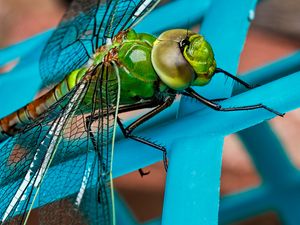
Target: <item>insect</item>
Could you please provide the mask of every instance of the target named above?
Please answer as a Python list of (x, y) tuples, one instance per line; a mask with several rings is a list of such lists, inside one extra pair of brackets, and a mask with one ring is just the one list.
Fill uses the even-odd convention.
[[(71, 216), (77, 213), (86, 223), (105, 224), (115, 224), (112, 177), (111, 169), (116, 128), (118, 124), (125, 137), (148, 145), (162, 151), (166, 169), (167, 167), (167, 157), (165, 148), (133, 133), (136, 128), (171, 105), (174, 101), (177, 94), (186, 95), (218, 111), (251, 110), (261, 108), (281, 116), (282, 114), (262, 104), (225, 108), (216, 102), (202, 96), (193, 90), (191, 86), (203, 86), (208, 84), (215, 74), (222, 73), (250, 89), (251, 86), (229, 73), (217, 67), (212, 48), (208, 42), (199, 34), (183, 29), (168, 30), (157, 37), (143, 33), (136, 33), (132, 28), (149, 12), (158, 4), (159, 0), (74, 0), (44, 49), (40, 62), (40, 71), (45, 84), (56, 84), (49, 92), (15, 112), (0, 120), (1, 159), (0, 166), (1, 170), (0, 217), (1, 222), (7, 224), (27, 224), (30, 213), (37, 201), (39, 206), (39, 219), (41, 224), (57, 224), (67, 218), (68, 224), (76, 224), (79, 216)], [(145, 108), (154, 108), (126, 127), (119, 118), (119, 114)], [(53, 204), (49, 204), (54, 193), (60, 201)], [(69, 176), (61, 177), (57, 171)], [(45, 184), (44, 180), (52, 180)], [(55, 167), (55, 173), (50, 167)], [(68, 161), (71, 157), (75, 160)]]

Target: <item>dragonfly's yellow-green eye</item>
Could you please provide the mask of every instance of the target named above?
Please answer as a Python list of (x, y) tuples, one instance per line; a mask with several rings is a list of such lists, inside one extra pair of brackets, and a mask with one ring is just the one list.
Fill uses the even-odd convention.
[(199, 86), (206, 85), (211, 79), (215, 71), (216, 65), (212, 49), (208, 42), (202, 36), (191, 31), (188, 31), (184, 29), (176, 29), (167, 31), (161, 34), (154, 43), (152, 51), (152, 63), (156, 72), (162, 81), (169, 87), (175, 90), (183, 90), (190, 86)]
[(187, 37), (195, 33), (182, 29), (176, 29), (167, 31), (161, 34), (154, 43), (151, 56), (152, 63), (155, 70), (161, 80), (169, 87), (175, 90), (182, 90), (190, 86), (195, 79), (195, 75), (194, 71), (192, 67), (189, 63), (184, 57), (181, 50), (180, 46), (180, 42)]
[(193, 34), (189, 39), (189, 44), (184, 47), (184, 49), (183, 53), (185, 58), (190, 64), (193, 68), (196, 74), (196, 78), (192, 84), (194, 86), (202, 86), (207, 84), (211, 79), (215, 72), (216, 66), (216, 62), (215, 60), (213, 51), (210, 45), (204, 38), (204, 37), (198, 34)]

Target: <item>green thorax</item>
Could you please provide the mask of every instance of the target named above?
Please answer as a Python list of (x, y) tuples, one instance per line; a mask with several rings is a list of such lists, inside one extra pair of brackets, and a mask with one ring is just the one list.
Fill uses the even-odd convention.
[[(112, 43), (101, 46), (94, 55), (93, 61), (88, 63), (88, 67), (75, 70), (66, 77), (69, 87), (74, 87), (85, 75), (89, 68), (96, 67), (107, 60), (105, 57), (112, 51), (116, 52), (117, 56), (113, 59), (117, 68), (120, 78), (121, 93), (120, 94), (120, 104), (131, 104), (139, 101), (153, 98), (159, 89), (165, 87), (161, 82), (151, 63), (151, 51), (153, 46), (153, 42), (157, 39), (154, 36), (143, 33), (138, 34), (133, 30), (127, 30), (121, 32), (113, 38)], [(95, 87), (96, 82), (92, 82), (85, 97), (85, 102), (91, 101), (91, 97), (96, 88), (101, 88), (99, 87)], [(115, 74), (111, 74), (111, 76), (115, 76)], [(91, 79), (98, 79), (95, 77)]]
[(117, 52), (116, 63), (120, 78), (121, 91), (120, 104), (130, 104), (142, 100), (153, 98), (159, 87), (159, 79), (151, 63), (151, 51), (153, 46), (153, 42), (157, 39), (154, 36), (142, 33), (138, 34), (133, 30), (128, 30), (119, 33), (116, 37), (113, 38), (111, 45), (106, 45), (101, 47), (98, 54), (96, 53), (94, 64), (98, 64), (103, 62), (105, 56), (113, 49)]

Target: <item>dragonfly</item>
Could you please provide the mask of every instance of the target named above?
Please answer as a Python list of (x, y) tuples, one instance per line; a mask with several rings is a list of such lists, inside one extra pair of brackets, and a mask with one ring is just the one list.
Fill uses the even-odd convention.
[[(218, 68), (211, 45), (200, 34), (184, 29), (167, 30), (157, 37), (146, 33), (136, 33), (133, 27), (158, 4), (160, 0), (74, 0), (70, 5), (60, 23), (45, 46), (40, 59), (40, 73), (45, 85), (55, 85), (48, 92), (25, 106), (0, 120), (0, 138), (2, 142), (0, 154), (1, 183), (0, 202), (0, 224), (26, 224), (33, 208), (38, 205), (39, 224), (79, 224), (79, 218), (87, 224), (102, 224), (107, 225), (116, 224), (112, 175), (112, 166), (116, 128), (118, 125), (125, 137), (150, 146), (162, 152), (164, 164), (167, 170), (167, 151), (165, 147), (133, 133), (135, 129), (170, 106), (178, 94), (190, 97), (215, 110), (224, 112), (242, 110), (264, 109), (280, 116), (284, 115), (263, 104), (224, 108), (215, 100), (208, 99), (196, 92), (192, 87), (208, 85), (214, 75), (221, 73), (250, 89), (253, 87), (225, 70)], [(126, 127), (118, 115), (123, 113), (146, 108), (152, 109)], [(50, 203), (52, 195), (56, 195), (55, 203)], [(69, 175), (60, 176), (59, 172)], [(141, 176), (145, 173), (141, 170)]]

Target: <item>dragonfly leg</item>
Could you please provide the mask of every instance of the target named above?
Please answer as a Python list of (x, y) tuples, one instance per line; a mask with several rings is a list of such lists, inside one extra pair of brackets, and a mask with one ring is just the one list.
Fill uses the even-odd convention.
[[(226, 100), (229, 98), (218, 98), (214, 99), (210, 99), (210, 101), (215, 102), (224, 101), (222, 100)], [(181, 94), (188, 97), (195, 99), (193, 96), (186, 92), (182, 92)]]
[(215, 73), (222, 73), (231, 78), (242, 85), (248, 89), (254, 89), (252, 88), (256, 87), (258, 86), (253, 86), (240, 79), (232, 74), (220, 68), (216, 68)]
[(131, 139), (147, 145), (163, 152), (163, 160), (165, 169), (167, 172), (168, 167), (167, 156), (167, 151), (165, 147), (155, 143), (145, 138), (136, 136), (136, 135), (131, 134), (132, 130), (131, 132), (128, 132), (127, 128), (125, 128), (118, 116), (117, 121), (118, 123), (122, 132), (125, 137), (125, 138), (129, 138)]
[(155, 108), (138, 119), (125, 128), (119, 117), (118, 116), (117, 121), (123, 134), (126, 138), (129, 138), (152, 147), (159, 150), (163, 152), (163, 159), (165, 168), (167, 171), (168, 166), (167, 161), (167, 152), (166, 148), (162, 146), (152, 142), (149, 140), (145, 138), (134, 135), (132, 133), (136, 128), (153, 117), (161, 112), (168, 107), (174, 102), (176, 96), (172, 97), (174, 96), (170, 97), (167, 97), (165, 101), (161, 103)]
[[(136, 110), (142, 109), (155, 107), (155, 106), (159, 105), (157, 101), (149, 100), (148, 101), (137, 103), (134, 104), (121, 106), (118, 111), (118, 113), (123, 113)], [(87, 133), (88, 133), (94, 147), (95, 151), (99, 152), (97, 148), (97, 145), (95, 137), (92, 131), (91, 130), (91, 126), (94, 121), (96, 121), (99, 117), (98, 113), (94, 115), (90, 115), (85, 118), (85, 124), (86, 128), (85, 128)], [(148, 175), (146, 171), (144, 175)], [(103, 116), (107, 115), (108, 114), (103, 114)]]
[(216, 102), (223, 101), (229, 99), (227, 98), (215, 98), (217, 99), (212, 99), (209, 101)]
[(152, 110), (139, 118), (135, 121), (130, 124), (125, 130), (126, 130), (126, 134), (130, 134), (139, 126), (145, 122), (149, 120), (167, 108), (174, 102), (175, 98), (175, 96), (170, 96), (165, 99), (166, 100), (159, 103), (158, 103), (157, 107), (156, 107)]
[(245, 106), (233, 107), (224, 108), (220, 105), (207, 99), (200, 95), (191, 88), (187, 88), (186, 90), (191, 96), (204, 104), (209, 107), (215, 110), (220, 111), (238, 111), (249, 110), (258, 109), (262, 108), (279, 116), (283, 117), (284, 115), (284, 114), (277, 111), (262, 104), (257, 104)]
[(149, 175), (150, 173), (150, 171), (145, 172), (141, 167), (138, 171), (139, 171), (141, 177), (146, 176), (144, 175)]
[(91, 140), (94, 148), (96, 152), (98, 152), (96, 140), (94, 135), (92, 131), (91, 130), (91, 126), (94, 120), (95, 119), (91, 116), (87, 116), (86, 119), (86, 131), (89, 135), (89, 137)]
[(118, 110), (118, 113), (122, 113), (138, 110), (140, 109), (151, 108), (155, 107), (159, 105), (159, 102), (154, 100), (147, 100), (147, 101), (136, 103), (129, 105), (120, 106)]

